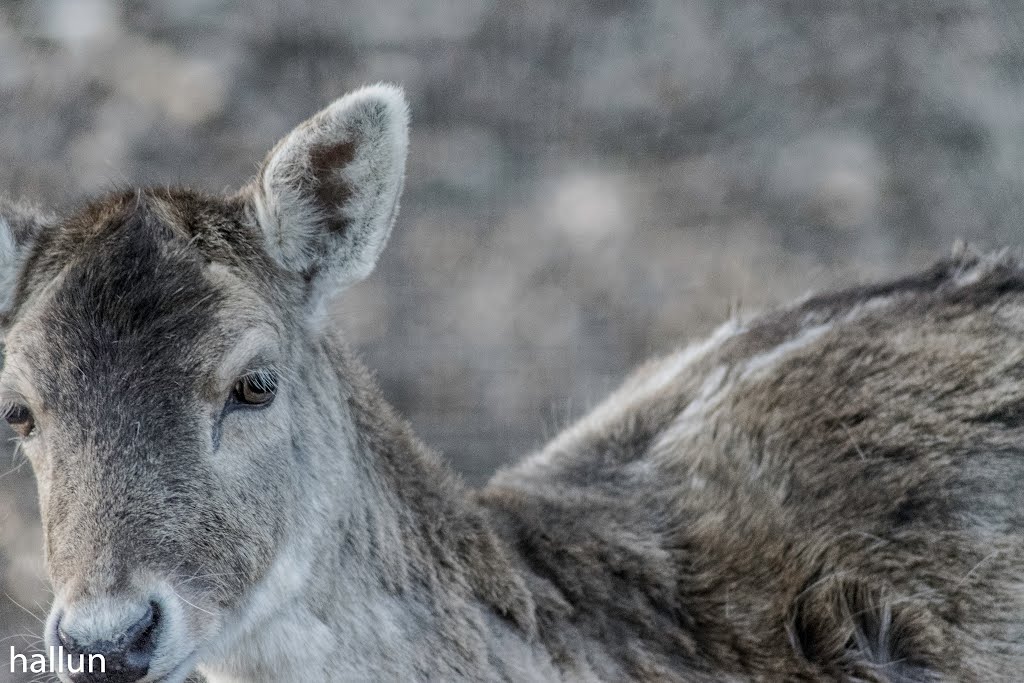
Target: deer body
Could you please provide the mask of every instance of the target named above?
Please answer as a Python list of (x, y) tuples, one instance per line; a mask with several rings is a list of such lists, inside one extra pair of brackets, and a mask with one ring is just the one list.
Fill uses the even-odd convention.
[(407, 142), (405, 103), (397, 89), (377, 85), (346, 96), (291, 133), (271, 152), (257, 178), (234, 197), (151, 189), (112, 195), (60, 219), (6, 204), (0, 211), (0, 308), (5, 348), (0, 399), (37, 476), (54, 601), (46, 632), (47, 644), (108, 656), (108, 673), (66, 680), (181, 682), (196, 668), (212, 682), (409, 680), (910, 681), (1007, 679), (1024, 669), (1022, 436), (1024, 266), (1009, 257), (962, 254), (905, 280), (815, 297), (771, 315), (727, 322), (713, 337), (645, 365), (599, 406), (525, 461), (499, 473), (482, 491), (469, 491), (391, 409), (343, 340), (320, 322), (327, 298), (370, 272), (398, 211)]

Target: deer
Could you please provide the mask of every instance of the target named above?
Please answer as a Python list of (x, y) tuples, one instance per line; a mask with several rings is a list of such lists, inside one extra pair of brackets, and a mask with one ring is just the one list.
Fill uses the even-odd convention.
[(47, 571), (54, 591), (44, 642), (70, 654), (102, 655), (106, 670), (60, 674), (61, 680), (180, 683), (197, 671), (209, 681), (988, 681), (1013, 679), (1024, 670), (1024, 265), (1011, 252), (983, 253), (964, 247), (916, 275), (813, 295), (765, 314), (733, 315), (710, 336), (646, 362), (603, 400), (536, 451), (472, 489), (396, 414), (325, 311), (334, 296), (370, 274), (397, 217), (409, 140), (408, 108), (401, 88), (381, 83), (348, 93), (293, 130), (270, 151), (254, 179), (229, 196), (169, 188), (118, 190), (58, 214), (9, 200), (0, 209), (0, 325), (4, 349), (0, 403), (37, 481)]

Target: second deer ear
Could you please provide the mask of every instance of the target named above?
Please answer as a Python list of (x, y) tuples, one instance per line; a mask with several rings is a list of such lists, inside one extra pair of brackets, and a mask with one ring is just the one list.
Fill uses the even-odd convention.
[(10, 202), (0, 198), (0, 329), (5, 329), (9, 323), (14, 312), (20, 279), (23, 273), (26, 260), (40, 233), (55, 220), (53, 216), (43, 213), (26, 202)]
[(337, 290), (364, 278), (371, 272), (389, 234), (395, 218), (403, 183), (408, 145), (408, 110), (400, 88), (375, 84), (343, 96), (289, 133), (269, 154), (252, 189), (251, 200), (269, 252), (285, 269), (300, 274), (310, 281), (316, 306)]

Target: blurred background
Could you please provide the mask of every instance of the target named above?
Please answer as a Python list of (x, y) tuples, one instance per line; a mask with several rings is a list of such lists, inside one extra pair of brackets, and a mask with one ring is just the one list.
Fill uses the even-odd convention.
[[(472, 484), (482, 482), (497, 466), (534, 449), (619, 382), (633, 364), (707, 332), (735, 309), (761, 309), (813, 290), (912, 270), (942, 255), (960, 238), (987, 247), (1019, 243), (1024, 187), (1024, 7), (1016, 1), (961, 0), (821, 2), (809, 0), (497, 0), (236, 2), (229, 0), (4, 0), (0, 5), (0, 191), (62, 209), (114, 186), (183, 184), (214, 191), (240, 186), (279, 137), (331, 99), (364, 83), (384, 80), (404, 84), (413, 112), (412, 150), (402, 214), (377, 272), (338, 302), (333, 316), (372, 367), (389, 397)], [(8, 651), (33, 652), (49, 599), (40, 554), (41, 540), (31, 471), (7, 450), (0, 457), (0, 683), (9, 682)]]

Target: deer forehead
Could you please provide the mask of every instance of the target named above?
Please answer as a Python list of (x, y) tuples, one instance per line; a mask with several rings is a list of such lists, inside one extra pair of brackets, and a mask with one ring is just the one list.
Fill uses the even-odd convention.
[(224, 201), (199, 204), (193, 197), (142, 198), (126, 206), (123, 200), (111, 199), (101, 208), (92, 207), (60, 224), (37, 248), (22, 277), (33, 291), (6, 337), (8, 357), (0, 384), (31, 399), (62, 402), (72, 409), (87, 397), (167, 382), (171, 389), (188, 377), (222, 383), (253, 356), (274, 354), (281, 326), (266, 278), (256, 277), (267, 265), (246, 242), (246, 226)]

